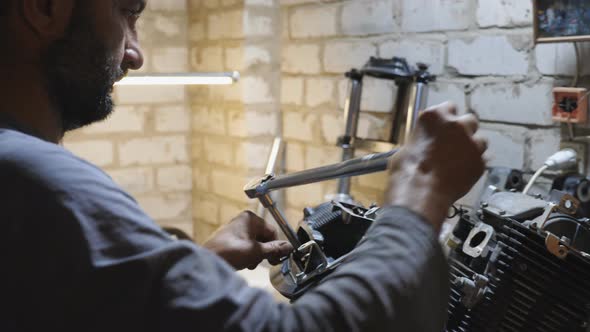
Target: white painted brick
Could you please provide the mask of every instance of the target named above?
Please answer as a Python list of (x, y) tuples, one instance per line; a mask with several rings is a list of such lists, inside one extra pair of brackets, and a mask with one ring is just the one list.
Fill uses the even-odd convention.
[[(545, 75), (575, 75), (576, 71), (576, 57), (573, 43), (555, 43), (553, 44), (540, 44), (536, 45), (535, 50), (536, 62), (538, 70)], [(582, 72), (586, 73), (589, 70), (585, 70)]]
[(342, 150), (335, 146), (307, 146), (306, 149), (305, 165), (306, 169), (324, 166), (336, 163), (342, 160)]
[(176, 194), (160, 195), (138, 196), (137, 198), (138, 202), (148, 215), (157, 220), (162, 219), (169, 219), (183, 217), (190, 213), (192, 197), (190, 193), (174, 193)]
[(304, 80), (300, 78), (282, 78), (281, 83), (281, 104), (288, 104), (301, 105), (303, 98)]
[[(394, 82), (390, 80), (384, 80), (367, 77), (363, 81), (363, 88), (361, 102), (361, 110), (364, 111), (380, 112), (387, 113), (392, 111), (397, 93), (397, 88)], [(340, 108), (344, 108), (346, 99), (349, 97), (349, 81), (343, 79), (339, 84), (339, 96), (338, 100), (340, 104)]]
[(244, 0), (221, 0), (222, 5), (227, 7), (235, 5), (239, 3)]
[(226, 166), (231, 166), (234, 164), (233, 155), (233, 151), (231, 143), (226, 142), (214, 137), (206, 137), (205, 140), (204, 147), (203, 156), (209, 163), (225, 165)]
[(426, 40), (417, 40), (414, 38), (410, 39), (407, 39), (395, 41), (389, 41), (382, 44), (379, 48), (380, 57), (386, 58), (399, 57), (406, 58), (410, 65), (414, 66), (416, 63), (421, 62), (429, 65), (429, 72), (435, 75), (439, 75), (444, 72), (445, 58), (445, 48), (442, 41)]
[(244, 25), (243, 23), (244, 19), (242, 10), (234, 10), (232, 11), (225, 12), (218, 14), (212, 14), (208, 16), (208, 37), (213, 40), (226, 39), (234, 39), (243, 38), (244, 34)]
[(538, 83), (532, 86), (528, 86), (521, 84), (502, 84), (486, 85), (476, 88), (471, 97), (471, 107), (479, 116), (483, 120), (498, 121), (527, 124), (548, 125), (552, 123), (551, 117), (552, 97), (552, 85), (548, 83)]
[(183, 106), (160, 106), (155, 111), (155, 125), (156, 131), (161, 132), (188, 132), (190, 129), (190, 116), (187, 107)]
[(284, 137), (288, 139), (293, 139), (303, 141), (312, 141), (314, 137), (313, 136), (313, 126), (317, 121), (317, 117), (312, 114), (303, 115), (305, 114), (291, 112), (287, 112), (283, 114), (283, 123)]
[(326, 144), (336, 144), (339, 137), (344, 135), (344, 121), (340, 115), (334, 114), (322, 114), (320, 120), (321, 122), (322, 136)]
[(228, 113), (228, 121), (229, 135), (239, 137), (275, 136), (277, 132), (277, 127), (278, 123), (277, 119), (278, 115), (276, 113), (257, 111), (230, 110)]
[(308, 44), (291, 44), (285, 46), (282, 51), (282, 70), (287, 73), (300, 74), (312, 74), (319, 73), (321, 65), (320, 62), (320, 50), (318, 45)]
[(328, 42), (325, 47), (323, 62), (325, 71), (332, 73), (344, 73), (353, 68), (360, 68), (368, 61), (371, 56), (375, 56), (377, 52), (376, 48), (372, 43), (365, 41), (350, 42), (346, 41), (336, 41), (332, 42)]
[(244, 209), (239, 207), (238, 205), (226, 202), (221, 202), (220, 215), (220, 220), (219, 220), (221, 224), (226, 224), (239, 215)]
[[(286, 199), (288, 206), (295, 207), (303, 208), (309, 206), (315, 206), (324, 202), (323, 192), (323, 188), (321, 183), (316, 183), (314, 184), (306, 185), (302, 186), (294, 187), (286, 189)], [(303, 216), (300, 210), (299, 215), (299, 221)]]
[(448, 50), (449, 66), (454, 67), (460, 74), (469, 75), (526, 75), (528, 72), (528, 58), (526, 50), (516, 50), (508, 36), (482, 36), (471, 40), (453, 40), (449, 41)]
[(120, 164), (123, 166), (138, 165), (163, 164), (172, 164), (180, 162), (183, 163), (189, 161), (187, 141), (184, 136), (163, 136), (161, 137), (156, 137), (132, 139), (119, 145), (118, 151)]
[(179, 166), (162, 167), (157, 169), (157, 181), (158, 189), (163, 192), (176, 191), (190, 191), (192, 188), (192, 172), (191, 168), (187, 165), (177, 165)]
[(218, 0), (201, 0), (202, 4), (205, 8), (211, 9), (218, 8), (220, 5), (220, 1)]
[(358, 127), (357, 132), (357, 136), (359, 137), (371, 139), (379, 139), (383, 140), (387, 139), (385, 136), (385, 130), (388, 126), (386, 122), (382, 119), (367, 113), (361, 113), (359, 119)]
[(530, 130), (527, 132), (530, 141), (527, 149), (528, 165), (530, 170), (535, 170), (541, 167), (544, 163), (546, 159), (559, 150), (561, 138), (561, 133), (559, 128), (552, 128), (548, 129), (542, 129)]
[(440, 82), (434, 82), (429, 85), (429, 88), (427, 100), (427, 105), (432, 106), (440, 104), (444, 102), (450, 101), (457, 105), (457, 110), (459, 114), (463, 114), (469, 110), (466, 103), (466, 97), (464, 87), (464, 85), (460, 83)]
[(476, 1), (470, 0), (402, 0), (402, 31), (419, 32), (445, 30), (465, 30), (474, 22), (473, 11)]
[(257, 6), (270, 7), (274, 5), (275, 5), (275, 0), (243, 0), (245, 5), (248, 6)]
[(288, 171), (290, 172), (303, 170), (305, 167), (304, 163), (305, 161), (304, 149), (303, 145), (295, 142), (287, 142), (286, 147), (286, 166)]
[(116, 107), (115, 111), (109, 116), (109, 118), (103, 121), (95, 123), (90, 126), (82, 128), (81, 131), (86, 134), (99, 134), (120, 133), (141, 132), (144, 128), (146, 120), (146, 115), (149, 110), (145, 107), (139, 107), (122, 106)]
[(107, 166), (112, 164), (114, 159), (114, 152), (113, 143), (109, 141), (97, 140), (88, 140), (90, 141), (72, 142), (65, 142), (65, 148), (71, 151), (75, 155), (99, 166)]
[(199, 167), (193, 167), (192, 171), (193, 181), (193, 189), (206, 192), (210, 191), (209, 180), (209, 176), (207, 172), (201, 168)]
[(183, 11), (187, 9), (187, 1), (185, 0), (158, 0), (156, 1), (150, 1), (148, 2), (150, 11), (151, 10), (158, 11)]
[(173, 103), (184, 102), (186, 97), (185, 88), (181, 86), (115, 86), (115, 99), (117, 103), (124, 105), (148, 104)]
[(196, 243), (203, 245), (219, 227), (220, 226), (209, 224), (211, 223), (205, 222), (196, 222), (194, 225), (194, 229), (195, 239)]
[(244, 62), (244, 49), (240, 47), (234, 47), (230, 48), (225, 48), (225, 66), (226, 70), (231, 70), (240, 71), (245, 70), (246, 66)]
[(198, 161), (201, 157), (203, 154), (203, 135), (192, 135), (191, 140), (190, 138), (191, 144), (190, 148), (191, 154), (191, 160)]
[(223, 54), (223, 49), (220, 47), (207, 47), (202, 49), (197, 48), (193, 48), (191, 54), (192, 65), (195, 69), (203, 71), (224, 71)]
[(152, 68), (157, 72), (185, 72), (188, 68), (188, 50), (184, 47), (169, 47), (165, 48), (157, 48), (153, 50), (152, 59)]
[(314, 78), (306, 80), (306, 105), (310, 107), (315, 107), (326, 104), (333, 104), (335, 101), (335, 90), (334, 86), (335, 84), (334, 80), (330, 79), (320, 78)]
[(182, 20), (177, 16), (156, 15), (153, 23), (153, 27), (156, 32), (166, 37), (170, 38), (170, 40), (174, 40), (182, 36), (185, 28), (186, 21)]
[(389, 33), (394, 32), (395, 26), (394, 16), (393, 0), (365, 0), (361, 1), (356, 1), (344, 2), (341, 21), (343, 33), (347, 35), (365, 35)]
[(236, 152), (236, 164), (242, 167), (250, 169), (260, 169), (265, 170), (271, 146), (270, 144), (257, 143), (251, 142), (243, 142), (238, 145)]
[(143, 194), (154, 190), (154, 176), (152, 168), (141, 167), (133, 168), (109, 170), (108, 173), (113, 179), (118, 184), (125, 190), (134, 194)]
[(226, 133), (225, 126), (225, 115), (223, 109), (214, 108), (198, 107), (198, 106), (193, 109), (193, 117), (192, 121), (193, 125), (192, 127), (194, 131), (212, 134), (222, 135)]
[(323, 4), (318, 6), (307, 6), (294, 9), (290, 19), (290, 26), (291, 36), (295, 38), (299, 38), (322, 37), (335, 35), (337, 31), (337, 20), (338, 6), (330, 4), (327, 5)]
[(205, 24), (202, 22), (194, 22), (190, 24), (189, 29), (189, 35), (190, 41), (195, 42), (199, 42), (205, 39), (206, 34), (205, 33)]
[(236, 84), (231, 85), (227, 85), (209, 86), (210, 100), (223, 101), (238, 102), (242, 102), (243, 90), (243, 82), (241, 81)]
[(317, 3), (317, 0), (279, 0), (280, 5), (283, 6), (289, 6), (301, 4), (312, 3)]
[(265, 77), (257, 76), (249, 76), (241, 78), (243, 89), (243, 102), (246, 104), (261, 104), (270, 103), (274, 101), (274, 97), (271, 91), (270, 85), (268, 81)]
[[(271, 51), (266, 48), (258, 46), (246, 46), (244, 49), (244, 68), (249, 68), (253, 67), (257, 65), (264, 65), (271, 64), (272, 58)], [(231, 68), (231, 66), (228, 62), (228, 68)]]
[(265, 37), (272, 36), (274, 32), (274, 24), (273, 17), (268, 15), (258, 14), (250, 10), (246, 10), (244, 17), (244, 23), (243, 27), (245, 36), (252, 37)]
[(378, 172), (380, 173), (368, 174), (370, 175), (359, 176), (357, 179), (359, 185), (365, 187), (385, 192), (389, 187), (389, 172)]
[(487, 139), (489, 146), (485, 156), (488, 161), (488, 166), (495, 167), (493, 166), (509, 167), (518, 169), (522, 169), (524, 165), (526, 134), (526, 128), (514, 126), (489, 124), (481, 124), (481, 127), (477, 134), (479, 136)]
[(248, 183), (248, 179), (241, 175), (229, 171), (213, 170), (212, 173), (212, 178), (213, 192), (218, 195), (232, 199), (239, 202), (245, 202), (248, 200), (246, 195), (243, 190), (243, 187)]
[(505, 0), (501, 1), (493, 0), (478, 0), (477, 17), (477, 22), (480, 27), (490, 27), (494, 26), (503, 27), (508, 27), (530, 25), (532, 24), (532, 1), (512, 0)]

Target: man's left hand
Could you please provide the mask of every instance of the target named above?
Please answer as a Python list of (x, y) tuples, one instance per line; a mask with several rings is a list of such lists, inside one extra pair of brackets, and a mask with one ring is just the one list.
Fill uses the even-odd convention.
[(277, 240), (277, 235), (276, 230), (262, 219), (249, 211), (244, 211), (230, 222), (230, 223), (220, 228), (203, 246), (220, 256), (224, 259), (238, 271), (245, 268), (254, 269), (262, 260), (267, 259), (273, 265), (279, 263), (280, 258), (288, 255), (293, 249), (290, 243), (286, 241)]

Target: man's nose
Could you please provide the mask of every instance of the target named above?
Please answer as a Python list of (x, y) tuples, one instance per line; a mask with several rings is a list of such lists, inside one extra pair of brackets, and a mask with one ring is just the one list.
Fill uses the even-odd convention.
[(144, 57), (141, 48), (136, 41), (132, 42), (126, 47), (123, 62), (125, 65), (126, 69), (136, 70), (140, 69), (143, 65), (144, 61)]

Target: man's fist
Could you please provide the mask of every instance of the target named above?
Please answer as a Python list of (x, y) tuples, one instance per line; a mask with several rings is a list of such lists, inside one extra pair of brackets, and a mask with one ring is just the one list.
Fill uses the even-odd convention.
[(235, 218), (228, 224), (219, 229), (204, 245), (204, 247), (214, 252), (220, 256), (236, 269), (239, 270), (246, 268), (254, 269), (262, 260), (267, 259), (272, 264), (278, 264), (280, 258), (288, 255), (293, 249), (289, 242), (277, 240), (277, 235), (276, 230), (262, 219), (249, 211), (245, 211)]
[(392, 157), (390, 164), (391, 175), (389, 197), (389, 204), (404, 206), (424, 216), (434, 227), (438, 231), (446, 215), (450, 205), (467, 193), (480, 177), (485, 169), (485, 163), (482, 156), (488, 147), (485, 140), (474, 136), (478, 128), (478, 122), (475, 116), (471, 114), (456, 116), (456, 106), (448, 102), (425, 110), (419, 117), (415, 128), (409, 140), (399, 152)]

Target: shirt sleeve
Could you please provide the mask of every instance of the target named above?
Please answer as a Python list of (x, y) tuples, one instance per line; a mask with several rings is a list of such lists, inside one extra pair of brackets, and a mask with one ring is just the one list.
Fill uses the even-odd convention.
[(219, 263), (216, 257), (200, 249), (195, 251), (188, 249), (167, 272), (162, 283), (162, 330), (171, 327), (178, 331), (192, 331), (196, 325), (207, 331), (434, 331), (439, 332), (444, 328), (449, 293), (448, 270), (446, 261), (433, 231), (420, 217), (403, 208), (392, 207), (386, 209), (348, 260), (318, 286), (309, 291), (293, 304), (278, 304), (265, 292), (247, 287), (228, 266)]
[(173, 241), (140, 209), (136, 202), (98, 169), (51, 145), (46, 145), (15, 134), (13, 143), (5, 133), (4, 144), (0, 144), (0, 199), (4, 202), (1, 221), (0, 256), (6, 269), (0, 275), (0, 291), (3, 295), (2, 315), (11, 319), (0, 319), (0, 330), (133, 331), (409, 331), (440, 332), (444, 325), (449, 292), (448, 267), (433, 229), (419, 216), (401, 207), (387, 207), (344, 264), (293, 304), (279, 303), (267, 292), (249, 287), (225, 261), (207, 250), (187, 241)]

